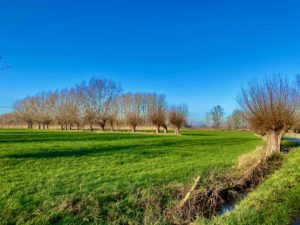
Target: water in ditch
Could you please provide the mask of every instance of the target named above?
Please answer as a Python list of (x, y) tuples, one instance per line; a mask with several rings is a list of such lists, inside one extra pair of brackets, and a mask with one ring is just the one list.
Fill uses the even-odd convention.
[(300, 217), (299, 217), (290, 225), (300, 225)]

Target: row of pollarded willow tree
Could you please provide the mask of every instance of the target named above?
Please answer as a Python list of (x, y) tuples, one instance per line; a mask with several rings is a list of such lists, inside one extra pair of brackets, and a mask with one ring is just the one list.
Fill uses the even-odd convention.
[(138, 125), (155, 126), (157, 134), (162, 126), (166, 133), (170, 123), (175, 129), (175, 133), (178, 134), (180, 129), (186, 124), (187, 118), (187, 108), (184, 104), (168, 107), (164, 95), (158, 95), (154, 93), (130, 93), (122, 94), (121, 85), (110, 80), (93, 78), (87, 83), (85, 81), (73, 88), (56, 91), (44, 92), (33, 96), (29, 96), (15, 103), (14, 109), (20, 119), (28, 124), (28, 128), (32, 128), (35, 123), (39, 129), (49, 129), (49, 125), (59, 124), (62, 130), (72, 129), (75, 125), (77, 130), (83, 129), (87, 124), (92, 132), (95, 126), (99, 127), (103, 132), (108, 125), (113, 132), (116, 126), (120, 127), (123, 126), (129, 127), (134, 133)]

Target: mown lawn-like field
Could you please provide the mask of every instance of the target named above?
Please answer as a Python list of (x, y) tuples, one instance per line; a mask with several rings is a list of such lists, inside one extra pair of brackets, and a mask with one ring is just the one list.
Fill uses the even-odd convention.
[(46, 131), (0, 130), (0, 224), (85, 224), (142, 224), (144, 218), (142, 190), (154, 188), (158, 190), (162, 186), (170, 184), (183, 185), (191, 184), (195, 176), (204, 174), (211, 170), (219, 172), (231, 168), (237, 161), (239, 156), (262, 144), (262, 141), (250, 132), (194, 131), (185, 131), (182, 136), (141, 134), (102, 133)]

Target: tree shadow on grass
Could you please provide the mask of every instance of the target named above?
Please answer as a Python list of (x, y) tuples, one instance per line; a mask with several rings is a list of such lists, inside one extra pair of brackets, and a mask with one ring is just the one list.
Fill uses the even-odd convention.
[[(152, 150), (148, 151), (147, 148), (152, 149), (169, 148), (177, 144), (176, 142), (167, 142), (169, 143), (150, 144), (146, 144), (124, 145), (120, 145), (102, 146), (89, 148), (66, 148), (62, 150), (51, 150), (45, 149), (43, 152), (43, 149), (39, 149), (39, 151), (27, 153), (23, 153), (11, 154), (0, 157), (2, 158), (48, 158), (67, 157), (71, 157), (94, 156), (111, 156), (115, 154), (123, 153), (130, 154), (134, 154), (149, 155)], [(160, 152), (153, 151), (153, 154), (159, 155), (162, 154), (167, 154), (171, 152), (167, 151), (158, 151)]]
[(9, 134), (6, 138), (0, 137), (0, 143), (33, 143), (54, 142), (68, 142), (93, 141), (112, 141), (117, 140), (115, 141), (126, 140), (132, 140), (151, 139), (155, 138), (164, 137), (165, 136), (143, 135), (121, 134), (88, 134), (90, 135), (84, 134), (82, 135), (78, 134), (70, 135), (63, 133), (61, 134), (39, 135), (25, 135), (17, 138)]
[(183, 136), (194, 137), (207, 137), (211, 136), (209, 137), (217, 136), (220, 134), (206, 133), (187, 133), (183, 132)]
[(95, 156), (110, 156), (121, 153), (133, 155), (137, 155), (147, 157), (158, 157), (162, 155), (175, 154), (174, 151), (179, 152), (183, 149), (185, 150), (188, 148), (196, 147), (217, 146), (235, 146), (252, 142), (258, 140), (254, 138), (230, 138), (228, 139), (219, 139), (214, 140), (210, 139), (192, 140), (184, 140), (180, 139), (168, 140), (164, 140), (159, 142), (153, 143), (146, 142), (141, 144), (120, 145), (102, 146), (88, 147), (82, 148), (65, 148), (61, 150), (49, 150), (49, 148), (45, 148), (43, 149), (39, 148), (38, 151), (27, 153), (19, 153), (4, 155), (0, 158), (14, 158), (18, 159), (27, 158), (34, 158), (38, 159), (47, 158), (70, 157)]

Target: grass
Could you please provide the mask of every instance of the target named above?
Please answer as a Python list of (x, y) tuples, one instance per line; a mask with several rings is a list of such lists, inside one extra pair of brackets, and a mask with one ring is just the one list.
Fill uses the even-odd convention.
[[(299, 166), (300, 158), (300, 147), (291, 151), (286, 157), (282, 168), (273, 174), (245, 199), (232, 211), (222, 216), (216, 218), (211, 221), (206, 221), (200, 218), (197, 224), (200, 225), (207, 224), (208, 225), (258, 225), (288, 225), (293, 222), (295, 215), (299, 215), (300, 209), (300, 164)], [(285, 141), (285, 144), (291, 145), (291, 142)]]
[(0, 130), (0, 222), (6, 224), (142, 224), (145, 216), (141, 190), (158, 190), (163, 186), (169, 184), (183, 185), (190, 184), (196, 176), (204, 174), (211, 170), (224, 172), (236, 164), (239, 156), (256, 148), (262, 142), (253, 134), (248, 132), (186, 131), (182, 136), (139, 134), (86, 133), (49, 131)]

